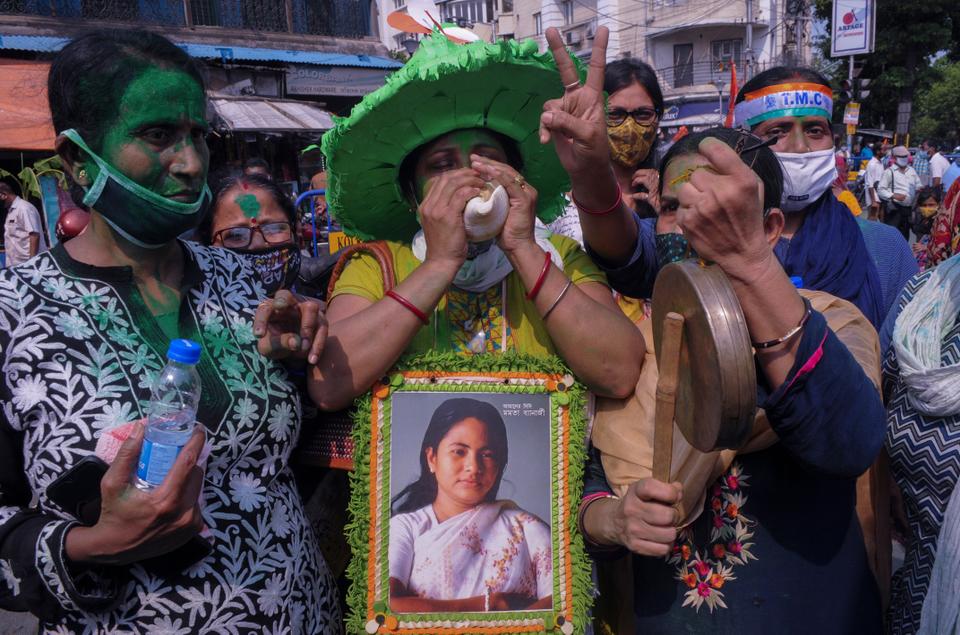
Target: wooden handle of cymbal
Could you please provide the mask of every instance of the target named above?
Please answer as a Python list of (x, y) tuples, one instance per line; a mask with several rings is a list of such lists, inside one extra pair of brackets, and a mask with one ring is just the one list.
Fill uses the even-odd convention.
[(659, 371), (656, 393), (653, 469), (653, 478), (665, 482), (670, 482), (676, 395), (678, 381), (684, 319), (682, 315), (672, 312), (665, 316), (660, 344)]

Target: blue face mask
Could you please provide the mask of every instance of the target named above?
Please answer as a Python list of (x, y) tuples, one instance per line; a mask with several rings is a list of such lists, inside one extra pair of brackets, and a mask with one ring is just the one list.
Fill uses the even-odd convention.
[(689, 258), (695, 258), (696, 254), (690, 247), (686, 238), (683, 234), (677, 233), (659, 233), (655, 235), (655, 240), (657, 261), (660, 267)]
[(94, 153), (74, 129), (68, 129), (61, 133), (87, 153), (96, 164), (99, 171), (92, 186), (84, 187), (85, 193), (83, 203), (98, 212), (116, 232), (132, 243), (141, 247), (152, 249), (163, 247), (185, 232), (197, 226), (213, 197), (206, 183), (197, 201), (193, 203), (182, 203), (165, 197), (143, 187), (117, 171), (102, 158)]

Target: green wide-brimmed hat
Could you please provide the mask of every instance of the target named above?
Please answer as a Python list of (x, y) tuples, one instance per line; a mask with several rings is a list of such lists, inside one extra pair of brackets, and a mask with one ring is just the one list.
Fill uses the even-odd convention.
[[(539, 53), (535, 40), (455, 44), (437, 32), (423, 39), (416, 53), (404, 66), (388, 77), (384, 86), (364, 97), (347, 118), (336, 118), (336, 124), (321, 140), (328, 167), (327, 202), (332, 213), (347, 234), (364, 240), (381, 239), (409, 242), (419, 228), (415, 212), (401, 190), (399, 179), (402, 161), (416, 148), (456, 129), (487, 128), (516, 141), (524, 163), (523, 176), (539, 192), (537, 215), (544, 222), (550, 222), (562, 213), (564, 205), (562, 194), (570, 188), (569, 179), (556, 154), (552, 143), (540, 144), (538, 130), (543, 103), (563, 95), (562, 82), (551, 53)], [(583, 66), (578, 63), (578, 71), (584, 76)]]

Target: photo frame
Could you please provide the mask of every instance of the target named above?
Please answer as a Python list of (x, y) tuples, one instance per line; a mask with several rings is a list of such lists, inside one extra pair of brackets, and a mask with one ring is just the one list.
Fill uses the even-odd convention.
[(584, 633), (592, 600), (590, 566), (576, 522), (586, 453), (586, 393), (559, 359), (509, 354), (471, 357), (432, 353), (403, 360), (358, 401), (353, 432), (355, 449), (348, 534), (351, 549), (348, 633), (445, 634)]

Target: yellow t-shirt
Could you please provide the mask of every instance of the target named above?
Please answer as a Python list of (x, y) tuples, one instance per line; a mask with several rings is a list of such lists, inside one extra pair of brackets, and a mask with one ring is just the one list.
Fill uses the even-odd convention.
[[(518, 275), (512, 271), (502, 283), (485, 292), (470, 293), (455, 289), (451, 294), (459, 304), (448, 311), (448, 295), (443, 297), (430, 319), (430, 323), (421, 328), (408, 347), (406, 353), (422, 353), (431, 350), (451, 350), (468, 353), (464, 348), (474, 330), (485, 331), (486, 340), (482, 348), (488, 352), (512, 350), (539, 356), (554, 355), (556, 351), (535, 305), (525, 297), (526, 291)], [(328, 302), (340, 295), (355, 295), (376, 302), (383, 298), (383, 281), (380, 268), (374, 257), (366, 252), (353, 256), (336, 283)], [(563, 236), (553, 235), (549, 239), (563, 259), (565, 274), (577, 285), (592, 282), (607, 284), (605, 276), (583, 251), (576, 242)], [(398, 284), (411, 274), (421, 263), (414, 255), (409, 245), (393, 242), (385, 242), (393, 258), (393, 265)], [(505, 305), (507, 323), (503, 329), (502, 316)], [(475, 317), (469, 306), (480, 308)], [(508, 340), (505, 347), (502, 341), (504, 331)], [(506, 303), (501, 291), (506, 288)]]

